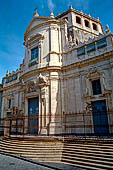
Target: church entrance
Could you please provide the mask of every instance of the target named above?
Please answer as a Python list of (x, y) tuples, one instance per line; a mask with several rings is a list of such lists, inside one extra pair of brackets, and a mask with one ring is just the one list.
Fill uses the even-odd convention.
[(92, 102), (92, 107), (93, 117), (94, 129), (94, 133), (98, 135), (99, 134), (103, 135), (107, 134), (105, 135), (109, 134), (109, 130), (108, 119), (107, 113), (106, 102), (105, 100), (100, 100), (102, 101), (98, 101)]
[(28, 133), (31, 134), (37, 135), (38, 134), (39, 120), (38, 116), (39, 114), (39, 97), (34, 97), (36, 98), (32, 98), (28, 99)]

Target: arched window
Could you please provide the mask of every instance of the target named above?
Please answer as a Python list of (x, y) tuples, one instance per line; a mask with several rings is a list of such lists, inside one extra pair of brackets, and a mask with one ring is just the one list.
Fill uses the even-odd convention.
[(81, 24), (81, 18), (77, 16), (76, 17), (76, 22), (77, 24)]
[(89, 21), (85, 20), (84, 23), (85, 21), (85, 26), (89, 28), (90, 28)]
[(91, 24), (93, 25), (93, 30), (98, 31), (97, 26), (95, 23)]

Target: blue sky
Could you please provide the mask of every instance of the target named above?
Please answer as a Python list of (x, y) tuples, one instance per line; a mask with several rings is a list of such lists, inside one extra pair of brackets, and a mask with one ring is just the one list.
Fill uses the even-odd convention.
[(33, 16), (34, 10), (37, 6), (38, 8), (38, 12), (40, 16), (49, 16), (51, 11), (53, 11), (56, 17), (57, 13), (61, 13), (67, 10), (71, 4), (75, 10), (83, 10), (84, 13), (89, 14), (93, 17), (97, 18), (98, 17), (99, 17), (101, 22), (102, 22), (104, 29), (106, 24), (109, 24), (112, 33), (113, 31), (113, 0), (4, 0), (0, 0), (0, 83), (2, 78), (6, 74), (6, 70), (9, 70), (10, 72), (19, 68), (19, 64), (21, 64), (24, 57), (24, 48), (23, 44), (24, 40), (24, 33), (27, 27)]

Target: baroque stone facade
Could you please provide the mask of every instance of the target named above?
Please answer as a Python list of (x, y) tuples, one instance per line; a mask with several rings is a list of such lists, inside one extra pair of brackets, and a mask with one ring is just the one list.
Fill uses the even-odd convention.
[[(81, 10), (80, 12), (76, 11), (70, 6), (69, 10), (55, 17), (52, 12), (50, 17), (40, 17), (36, 11), (32, 20), (28, 26), (24, 35), (25, 57), (19, 69), (14, 72), (10, 73), (7, 72), (6, 77), (3, 78), (3, 83), (2, 110), (1, 117), (3, 118), (13, 114), (21, 114), (25, 116), (34, 115), (32, 114), (38, 115), (38, 128), (37, 135), (83, 134), (96, 134), (100, 133), (111, 134), (113, 133), (113, 118), (112, 114), (113, 108), (113, 37), (107, 24), (105, 34), (99, 18), (95, 19), (90, 16), (85, 14)], [(36, 99), (38, 104), (34, 105)], [(30, 126), (27, 120), (26, 124)]]

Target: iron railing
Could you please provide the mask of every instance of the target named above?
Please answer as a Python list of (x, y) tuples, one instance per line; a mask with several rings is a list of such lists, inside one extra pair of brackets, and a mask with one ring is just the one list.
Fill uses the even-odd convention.
[[(9, 136), (12, 135), (40, 135), (40, 132), (42, 128), (48, 129), (47, 130), (47, 135), (53, 135), (50, 133), (50, 129), (53, 128), (55, 129), (54, 134), (55, 135), (59, 135), (63, 136), (70, 135), (113, 135), (113, 111), (109, 111), (108, 113), (107, 111), (108, 124), (104, 123), (106, 121), (102, 121), (102, 116), (98, 117), (100, 116), (96, 117), (101, 119), (95, 124), (94, 123), (93, 116), (94, 116), (92, 112), (85, 113), (87, 112), (79, 113), (65, 113), (54, 115), (48, 114), (50, 115), (44, 115), (38, 116), (40, 115), (24, 116), (12, 116), (1, 119), (0, 120), (0, 133), (1, 135), (4, 131), (4, 135), (8, 134)], [(97, 113), (101, 115), (102, 115), (102, 112)], [(95, 133), (95, 129), (99, 130)], [(60, 129), (58, 132), (57, 129)], [(54, 122), (53, 124), (50, 122)], [(106, 131), (107, 128), (108, 131)], [(104, 132), (105, 129), (106, 132)]]

